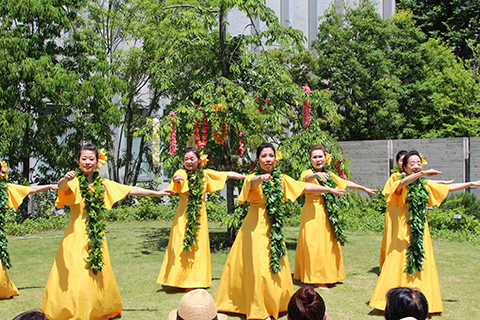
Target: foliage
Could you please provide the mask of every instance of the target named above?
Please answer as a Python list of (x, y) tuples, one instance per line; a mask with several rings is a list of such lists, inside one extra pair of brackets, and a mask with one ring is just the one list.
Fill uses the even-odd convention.
[[(80, 10), (87, 2), (83, 0), (61, 1), (45, 0), (20, 1), (14, 0), (4, 0), (0, 10), (0, 52), (3, 58), (0, 64), (0, 114), (2, 142), (0, 148), (1, 156), (7, 158), (11, 168), (13, 181), (19, 181), (21, 176), (28, 181), (44, 183), (55, 178), (71, 166), (70, 160), (81, 141), (90, 141), (101, 145), (112, 138), (110, 127), (118, 121), (119, 111), (111, 106), (113, 78), (104, 77), (101, 68), (101, 62), (105, 57), (92, 57), (95, 50), (88, 33), (76, 33), (77, 27), (82, 24)], [(31, 163), (31, 158), (42, 159)], [(30, 170), (34, 167), (38, 170)]]
[(472, 53), (468, 46), (470, 44), (480, 44), (480, 22), (478, 18), (480, 15), (480, 2), (476, 1), (460, 0), (433, 0), (427, 1), (405, 0), (396, 0), (396, 10), (403, 10), (407, 9), (412, 11), (417, 24), (422, 30), (425, 33), (432, 37), (440, 39), (454, 49), (455, 54), (462, 58), (472, 58)]
[(75, 174), (78, 179), (78, 181), (82, 197), (84, 201), (84, 206), (87, 213), (86, 226), (86, 231), (88, 235), (87, 243), (88, 249), (88, 257), (84, 258), (87, 263), (87, 268), (92, 270), (95, 275), (102, 270), (104, 266), (102, 249), (103, 247), (102, 243), (105, 238), (105, 229), (104, 216), (106, 212), (104, 198), (105, 189), (103, 185), (103, 176), (99, 175), (96, 170), (93, 175), (94, 181), (90, 184), (81, 170), (77, 168)]
[(340, 140), (392, 139), (473, 136), (479, 135), (477, 114), (480, 90), (472, 75), (447, 47), (432, 39), (427, 39), (426, 35), (417, 27), (411, 13), (399, 10), (391, 19), (383, 20), (370, 1), (363, 1), (355, 8), (346, 7), (344, 15), (333, 8), (326, 12), (319, 27), (317, 38), (312, 44), (318, 59), (312, 59), (305, 54), (297, 59), (292, 71), (296, 73), (298, 79), (309, 75), (311, 88), (319, 90), (328, 89), (332, 94), (332, 99), (338, 106), (338, 112), (344, 118), (342, 127), (327, 126), (328, 131), (338, 136)]
[(8, 209), (8, 187), (3, 176), (0, 179), (0, 263), (8, 269), (11, 267), (10, 258), (7, 245), (8, 244), (7, 233), (8, 229), (6, 227), (6, 217)]
[(475, 218), (480, 220), (480, 201), (477, 200), (477, 196), (471, 192), (463, 192), (459, 193), (449, 194), (442, 204), (441, 207), (442, 210), (450, 210), (458, 208), (463, 208), (463, 213), (470, 216), (474, 216)]

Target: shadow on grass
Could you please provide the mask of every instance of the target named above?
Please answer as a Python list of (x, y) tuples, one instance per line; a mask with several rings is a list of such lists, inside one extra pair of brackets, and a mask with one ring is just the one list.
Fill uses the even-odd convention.
[[(384, 316), (384, 312), (380, 310), (376, 309), (372, 309), (368, 314), (370, 316), (382, 316), (382, 317)], [(369, 305), (369, 302), (366, 302), (367, 306)]]
[(18, 290), (22, 290), (35, 289), (42, 289), (45, 287), (43, 286), (31, 286), (27, 287), (18, 287)]
[(378, 277), (380, 273), (379, 268), (380, 267), (374, 267), (367, 272), (369, 273), (373, 273), (377, 275)]
[[(142, 255), (149, 255), (156, 251), (165, 251), (168, 245), (170, 233), (171, 228), (159, 228), (153, 229), (146, 230), (140, 237), (144, 239), (140, 246), (139, 251)], [(225, 230), (214, 230), (209, 232), (210, 242), (210, 246), (211, 252), (217, 252), (222, 249), (225, 242), (227, 234)]]

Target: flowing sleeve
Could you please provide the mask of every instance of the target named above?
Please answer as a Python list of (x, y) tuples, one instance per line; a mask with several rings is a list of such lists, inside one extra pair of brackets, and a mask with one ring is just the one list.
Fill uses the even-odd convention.
[(30, 192), (30, 187), (28, 186), (24, 186), (11, 184), (7, 184), (8, 196), (8, 200), (7, 205), (9, 208), (13, 208), (16, 211), (23, 201), (23, 200)]
[(108, 211), (112, 208), (113, 204), (120, 200), (124, 199), (130, 192), (133, 186), (124, 185), (110, 180), (104, 179), (103, 181), (103, 185), (105, 188), (105, 193), (104, 197), (105, 207)]
[[(244, 202), (248, 201), (248, 196), (251, 190), (251, 182), (252, 178), (256, 175), (252, 174), (249, 174), (244, 180), (244, 183), (242, 189), (238, 198), (238, 202), (241, 204), (246, 203)], [(262, 187), (260, 186), (256, 187), (258, 188)]]
[(445, 184), (439, 184), (434, 182), (428, 181), (426, 187), (430, 195), (429, 200), (429, 206), (439, 206), (444, 200), (447, 196), (449, 191), (449, 185)]
[(400, 176), (403, 174), (396, 172), (389, 177), (389, 178), (385, 184), (385, 185), (382, 192), (385, 197), (389, 197), (390, 194), (392, 190), (392, 187), (395, 181), (397, 181)]
[(298, 181), (288, 176), (289, 175), (282, 174), (281, 176), (283, 184), (283, 190), (285, 197), (285, 201), (289, 200), (294, 201), (303, 193), (306, 186), (306, 182), (304, 182)]
[(69, 188), (69, 190), (65, 191), (59, 188), (58, 191), (58, 195), (55, 204), (57, 208), (61, 208), (64, 206), (69, 206), (81, 203), (81, 201), (83, 201), (80, 190), (78, 178), (75, 177), (75, 178), (68, 182), (67, 185)]
[(334, 179), (337, 184), (337, 185), (336, 189), (340, 189), (344, 190), (348, 187), (347, 186), (348, 181), (341, 178), (335, 174), (331, 172), (329, 172), (330, 176)]
[(205, 172), (206, 179), (205, 183), (206, 191), (210, 193), (224, 188), (226, 181), (228, 177), (228, 172), (221, 172), (209, 169), (206, 169)]
[(402, 190), (402, 194), (398, 195), (396, 194), (395, 190), (398, 186), (400, 184), (401, 180), (396, 180), (392, 182), (389, 195), (388, 196), (386, 201), (387, 205), (387, 207), (394, 205), (398, 207), (401, 207), (405, 205), (406, 194), (408, 193), (408, 188), (406, 187), (405, 186)]
[(171, 182), (167, 188), (173, 190), (177, 193), (181, 194), (182, 193), (187, 193), (189, 190), (188, 183), (188, 179), (186, 171), (182, 169), (176, 171), (174, 175), (179, 175), (183, 177), (185, 179), (178, 181), (174, 182), (172, 178)]
[[(310, 174), (313, 174), (313, 170), (309, 169), (308, 169), (304, 171), (303, 171), (300, 178), (300, 181), (305, 182), (306, 182), (306, 176)], [(314, 181), (310, 182), (310, 183), (314, 183), (312, 182)]]

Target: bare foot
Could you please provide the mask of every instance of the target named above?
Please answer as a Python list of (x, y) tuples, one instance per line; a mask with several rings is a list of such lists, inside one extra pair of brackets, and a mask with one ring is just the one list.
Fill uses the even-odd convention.
[(315, 284), (315, 287), (321, 289), (328, 290), (329, 288), (327, 285), (323, 284)]

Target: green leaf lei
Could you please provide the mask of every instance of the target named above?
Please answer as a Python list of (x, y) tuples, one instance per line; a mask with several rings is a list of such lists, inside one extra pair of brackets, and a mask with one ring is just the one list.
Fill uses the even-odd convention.
[(6, 214), (8, 210), (8, 205), (7, 207), (8, 199), (8, 186), (4, 179), (0, 179), (0, 258), (2, 263), (7, 269), (11, 268), (10, 257), (8, 251), (7, 245), (8, 241), (6, 237), (7, 232), (6, 225)]
[(84, 258), (87, 263), (87, 268), (92, 270), (95, 275), (104, 267), (102, 248), (102, 242), (105, 238), (105, 224), (103, 220), (106, 212), (104, 200), (104, 195), (105, 189), (103, 185), (103, 176), (95, 171), (93, 176), (95, 181), (91, 184), (88, 183), (87, 178), (80, 169), (77, 168), (75, 172), (79, 182), (80, 191), (85, 203), (85, 208), (87, 213), (86, 230), (88, 234), (88, 257)]
[[(407, 186), (408, 190), (406, 197), (406, 202), (409, 206), (409, 210), (410, 214), (408, 223), (411, 227), (411, 239), (409, 247), (407, 251), (407, 265), (404, 271), (412, 275), (418, 271), (423, 269), (423, 260), (425, 259), (423, 245), (423, 237), (425, 228), (426, 216), (426, 212), (429, 200), (429, 193), (425, 186), (426, 184), (424, 177), (420, 177), (416, 182), (411, 183)], [(405, 177), (401, 177), (398, 179), (402, 179)]]
[[(324, 198), (326, 206), (327, 215), (332, 224), (336, 240), (343, 246), (347, 241), (341, 222), (339, 213), (340, 209), (338, 197), (331, 193), (326, 192), (321, 194)], [(326, 182), (318, 177), (316, 179), (320, 184), (326, 187), (335, 188), (338, 186), (337, 182), (333, 178), (328, 172), (329, 177)], [(315, 174), (316, 169), (311, 165), (311, 169)]]
[[(269, 235), (270, 247), (270, 263), (271, 273), (275, 274), (283, 270), (280, 264), (280, 259), (286, 255), (285, 237), (284, 233), (285, 211), (283, 206), (285, 197), (283, 190), (283, 184), (281, 178), (280, 170), (274, 168), (270, 174), (274, 178), (270, 180), (263, 180), (262, 184), (263, 194), (267, 199), (266, 204), (266, 208), (271, 224)], [(256, 175), (260, 175), (264, 174), (260, 169), (258, 163), (255, 172)]]
[(391, 171), (391, 174), (396, 173), (403, 173), (403, 170), (402, 169), (398, 167), (395, 167), (389, 171)]
[(185, 234), (183, 242), (183, 251), (188, 252), (192, 250), (192, 247), (196, 245), (198, 240), (197, 238), (198, 234), (198, 230), (200, 229), (200, 224), (199, 220), (200, 216), (200, 210), (202, 206), (203, 196), (204, 176), (204, 172), (203, 168), (199, 165), (197, 169), (196, 173), (191, 170), (186, 170), (188, 179), (189, 194), (188, 198), (187, 211), (187, 223), (185, 229)]

